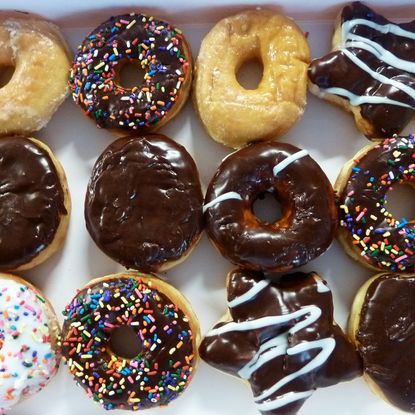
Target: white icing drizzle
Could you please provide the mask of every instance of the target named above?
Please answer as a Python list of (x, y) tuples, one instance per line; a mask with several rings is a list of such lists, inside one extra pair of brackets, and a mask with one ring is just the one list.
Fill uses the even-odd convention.
[(321, 293), (330, 292), (330, 291), (329, 287), (325, 284), (324, 283), (319, 277), (315, 276), (314, 275), (314, 279), (316, 283), (317, 287), (317, 292)]
[(250, 301), (264, 289), (270, 285), (270, 281), (265, 279), (260, 281), (252, 287), (246, 292), (240, 296), (236, 297), (232, 301), (228, 302), (228, 306), (229, 308), (233, 308)]
[[(343, 22), (342, 27), (342, 36), (343, 46), (341, 49), (344, 55), (358, 67), (380, 83), (391, 85), (403, 92), (415, 101), (415, 90), (406, 84), (390, 78), (371, 69), (368, 65), (347, 49), (351, 47), (365, 50), (373, 55), (378, 59), (395, 68), (406, 71), (411, 73), (415, 73), (415, 63), (399, 58), (379, 44), (368, 38), (351, 33), (351, 30), (356, 26), (360, 25), (369, 27), (383, 34), (389, 33), (409, 39), (415, 40), (415, 33), (406, 30), (393, 23), (382, 25), (366, 19), (359, 18)], [(343, 88), (331, 87), (329, 88), (321, 88), (324, 93), (334, 94), (348, 99), (353, 106), (358, 106), (364, 104), (386, 104), (415, 109), (415, 107), (399, 101), (380, 96), (358, 96)]]
[(214, 199), (203, 206), (203, 213), (204, 213), (211, 207), (223, 201), (228, 200), (242, 200), (242, 199), (241, 195), (236, 192), (232, 191), (231, 191), (218, 196)]
[(51, 335), (48, 325), (48, 314), (46, 304), (38, 297), (36, 292), (27, 286), (16, 281), (8, 279), (0, 279), (0, 337), (3, 343), (0, 349), (0, 413), (11, 408), (22, 399), (35, 393), (42, 389), (57, 370), (59, 358), (52, 346), (49, 339)]
[(287, 157), (282, 161), (275, 166), (274, 165), (273, 172), (274, 176), (276, 176), (289, 165), (295, 161), (299, 159), (308, 155), (309, 154), (307, 150), (302, 150), (290, 155)]
[[(239, 370), (238, 374), (241, 378), (249, 380), (254, 372), (273, 359), (285, 355), (294, 355), (315, 349), (320, 349), (319, 353), (302, 368), (282, 378), (273, 385), (254, 398), (259, 410), (264, 411), (273, 410), (299, 400), (308, 398), (314, 391), (296, 392), (289, 392), (266, 402), (263, 401), (268, 398), (293, 380), (314, 370), (325, 363), (335, 348), (335, 340), (330, 337), (308, 342), (303, 342), (289, 348), (288, 340), (289, 336), (311, 325), (320, 318), (322, 311), (317, 305), (308, 305), (291, 313), (275, 316), (268, 316), (241, 322), (229, 322), (209, 332), (205, 337), (217, 336), (234, 331), (238, 332), (255, 330), (276, 325), (280, 325), (304, 317), (301, 321), (297, 321), (289, 330), (276, 336), (261, 344), (254, 357), (243, 367)], [(233, 307), (250, 301), (271, 282), (267, 280), (257, 283), (245, 293), (229, 302), (229, 306)], [(330, 289), (315, 277), (318, 292), (326, 292)]]
[(323, 92), (337, 95), (342, 96), (348, 99), (352, 105), (357, 106), (363, 104), (387, 104), (399, 106), (408, 108), (412, 108), (412, 106), (402, 102), (390, 99), (386, 97), (376, 96), (362, 96), (354, 94), (347, 90), (343, 88), (335, 87), (325, 88)]

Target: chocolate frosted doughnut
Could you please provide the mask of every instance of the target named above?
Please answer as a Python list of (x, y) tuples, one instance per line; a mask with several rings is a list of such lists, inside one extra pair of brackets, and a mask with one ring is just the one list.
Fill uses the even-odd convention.
[[(188, 97), (192, 76), (191, 51), (181, 31), (168, 23), (143, 14), (130, 14), (112, 17), (90, 33), (78, 49), (70, 76), (70, 84), (74, 101), (83, 109), (84, 113), (95, 121), (98, 127), (120, 130), (148, 130), (161, 127), (179, 111)], [(146, 72), (142, 84), (131, 88), (124, 88), (119, 82), (119, 72), (127, 62), (135, 63)]]
[(151, 271), (162, 270), (169, 268), (189, 254), (191, 249), (199, 239), (203, 226), (202, 204), (203, 200), (197, 169), (193, 160), (184, 147), (162, 134), (120, 138), (109, 146), (98, 159), (94, 167), (88, 187), (85, 202), (85, 216), (87, 228), (92, 238), (101, 250), (116, 261), (129, 268)]
[(333, 38), (333, 50), (326, 55), (311, 62), (309, 69), (310, 90), (317, 95), (339, 105), (354, 114), (357, 127), (369, 138), (388, 137), (401, 131), (415, 114), (415, 21), (398, 24), (392, 22), (360, 2), (353, 2), (342, 9)]
[(404, 411), (415, 413), (415, 362), (413, 358), (413, 353), (415, 345), (414, 329), (415, 325), (415, 275), (405, 275), (385, 273), (376, 275), (364, 284), (357, 294), (353, 305), (349, 321), (349, 328), (350, 336), (355, 343), (363, 359), (364, 377), (374, 392), (389, 403)]
[(37, 140), (20, 136), (0, 138), (0, 270), (21, 270), (31, 268), (42, 262), (59, 248), (66, 234), (70, 211), (70, 200), (64, 171), (47, 146)]
[(318, 387), (325, 387), (354, 378), (361, 374), (361, 361), (354, 347), (333, 319), (333, 303), (331, 291), (324, 281), (315, 273), (297, 273), (283, 276), (277, 281), (271, 281), (259, 272), (238, 269), (229, 273), (227, 280), (228, 303), (229, 311), (222, 320), (211, 329), (203, 340), (199, 349), (201, 358), (214, 367), (232, 375), (237, 376), (250, 384), (257, 409), (265, 415), (294, 415)]
[[(304, 264), (323, 253), (329, 246), (332, 241), (336, 225), (336, 210), (334, 196), (331, 184), (322, 170), (306, 151), (286, 143), (258, 143), (235, 152), (225, 158), (210, 183), (205, 198), (205, 213), (208, 235), (221, 254), (234, 263), (254, 270), (285, 271)], [(254, 201), (265, 192), (272, 192), (282, 207), (282, 217), (274, 223), (265, 223), (259, 220), (252, 211)]]
[[(197, 344), (200, 336), (198, 322), (189, 303), (176, 289), (153, 275), (127, 272), (108, 276), (93, 280), (77, 294), (65, 310), (65, 320), (62, 332), (62, 352), (63, 358), (78, 384), (85, 389), (89, 397), (107, 409), (118, 409), (137, 410), (167, 405), (179, 396), (187, 388), (198, 360)], [(137, 354), (130, 358), (117, 355), (113, 350), (113, 337), (118, 329), (129, 327), (138, 345)]]

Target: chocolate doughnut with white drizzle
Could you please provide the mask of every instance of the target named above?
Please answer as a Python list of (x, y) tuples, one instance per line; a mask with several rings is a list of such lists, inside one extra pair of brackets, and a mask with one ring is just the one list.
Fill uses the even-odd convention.
[[(306, 151), (289, 144), (274, 142), (263, 142), (250, 145), (227, 156), (222, 162), (210, 183), (206, 194), (204, 207), (208, 236), (223, 256), (235, 264), (251, 269), (284, 272), (295, 267), (300, 266), (320, 255), (329, 247), (334, 235), (337, 219), (334, 195), (330, 182), (322, 170)], [(272, 224), (261, 221), (253, 212), (253, 204), (263, 193), (271, 192), (282, 206), (282, 217)]]
[[(358, 123), (358, 125), (368, 137), (388, 137), (400, 132), (415, 114), (415, 21), (399, 24), (393, 23), (360, 2), (353, 2), (342, 10), (340, 17), (340, 28), (336, 33), (333, 40), (334, 50), (321, 58), (313, 60), (309, 68), (309, 78), (312, 84), (311, 91), (330, 100), (343, 99), (349, 101)], [(358, 121), (361, 116), (364, 121)]]
[(251, 387), (257, 407), (262, 414), (287, 415), (295, 414), (316, 388), (329, 386), (339, 382), (349, 380), (361, 374), (361, 362), (356, 350), (333, 319), (333, 306), (331, 293), (325, 282), (315, 273), (299, 273), (283, 276), (280, 280), (273, 282), (267, 279), (259, 272), (238, 269), (229, 273), (227, 283), (229, 312), (224, 321), (218, 323), (206, 336), (200, 345), (200, 355), (209, 364), (220, 370), (247, 380)]

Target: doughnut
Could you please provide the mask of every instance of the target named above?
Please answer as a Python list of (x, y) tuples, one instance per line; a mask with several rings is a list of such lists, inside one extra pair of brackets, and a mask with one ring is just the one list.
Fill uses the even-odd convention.
[[(299, 272), (282, 276), (280, 280), (274, 282), (265, 278), (264, 273), (243, 269), (237, 269), (228, 273), (227, 284), (228, 313), (210, 330), (202, 341), (199, 350), (201, 358), (214, 367), (229, 374), (239, 377), (251, 386), (256, 406), (261, 413), (268, 415), (294, 415), (318, 387), (325, 387), (349, 380), (361, 374), (361, 361), (354, 347), (333, 319), (333, 301), (331, 291), (319, 275), (313, 272), (307, 274)], [(227, 394), (221, 399), (229, 399)]]
[[(65, 318), (62, 336), (62, 351), (63, 359), (78, 384), (85, 389), (89, 397), (107, 409), (120, 409), (137, 410), (167, 405), (184, 391), (191, 381), (198, 359), (199, 328), (197, 320), (188, 302), (179, 291), (152, 275), (139, 273), (128, 272), (106, 276), (93, 280), (75, 296), (64, 312)], [(112, 338), (120, 327), (127, 327), (133, 330), (135, 339), (139, 344), (138, 354), (130, 358), (116, 355), (112, 350)]]
[(60, 327), (53, 309), (51, 305), (39, 290), (29, 283), (16, 276), (9, 274), (0, 273), (0, 408), (0, 412), (4, 413), (23, 400), (35, 394), (44, 388), (57, 372), (61, 358), (58, 344), (60, 333)]
[(59, 28), (52, 23), (32, 18), (13, 18), (0, 15), (0, 69), (6, 67), (13, 67), (14, 71), (10, 81), (4, 86), (0, 88), (0, 135), (27, 134), (39, 130), (45, 126), (68, 94), (68, 74), (70, 66), (69, 49), (60, 32)]
[(64, 171), (60, 163), (45, 144), (33, 138), (28, 138), (21, 136), (0, 137), (0, 267), (0, 271), (24, 270), (35, 267), (47, 259), (61, 247), (65, 238), (68, 225), (71, 207), (70, 197)]
[(88, 186), (85, 203), (85, 216), (87, 229), (98, 247), (107, 255), (125, 267), (145, 271), (163, 271), (176, 265), (187, 257), (200, 238), (203, 227), (203, 198), (197, 168), (193, 160), (185, 148), (166, 136), (160, 135), (136, 136), (120, 138), (105, 149), (95, 164)]
[(413, 387), (415, 380), (415, 365), (413, 357), (414, 342), (413, 329), (414, 331), (415, 314), (413, 305), (415, 300), (415, 275), (406, 275), (390, 273), (379, 273), (369, 280), (361, 287), (356, 296), (351, 311), (349, 322), (349, 333), (362, 358), (364, 378), (376, 395), (403, 411), (415, 413), (415, 391)]
[[(263, 142), (254, 144), (234, 152), (223, 160), (207, 189), (204, 207), (207, 233), (211, 241), (221, 254), (233, 263), (251, 269), (284, 272), (294, 267), (300, 266), (320, 255), (329, 247), (334, 236), (337, 220), (336, 208), (333, 190), (327, 177), (315, 161), (310, 157), (306, 151), (289, 144), (273, 142)], [(272, 193), (281, 205), (282, 217), (274, 223), (266, 223), (257, 218), (253, 212), (253, 205), (256, 200), (267, 192)]]
[[(191, 51), (181, 30), (166, 22), (144, 14), (131, 13), (112, 17), (91, 32), (79, 47), (71, 70), (69, 83), (74, 101), (80, 106), (84, 113), (94, 121), (98, 127), (124, 133), (128, 131), (149, 131), (161, 127), (178, 113), (188, 98), (192, 77), (192, 62)], [(129, 89), (121, 85), (120, 72), (126, 63), (134, 64), (145, 72), (144, 78), (141, 84)]]
[[(302, 114), (306, 103), (307, 77), (307, 68), (310, 61), (310, 52), (305, 36), (295, 22), (289, 18), (270, 10), (256, 10), (245, 11), (224, 19), (217, 23), (203, 39), (195, 66), (194, 97), (195, 107), (206, 130), (213, 139), (231, 148), (240, 148), (253, 141), (275, 139), (287, 132)], [(263, 66), (263, 76), (256, 90), (248, 90), (239, 84), (236, 75), (242, 64), (252, 60), (259, 60)]]
[(343, 168), (338, 177), (335, 186), (338, 196), (340, 226), (338, 232), (338, 238), (346, 251), (352, 258), (369, 268), (375, 270), (406, 272), (415, 272), (415, 228), (413, 223), (405, 218), (395, 218), (388, 210), (388, 192), (396, 185), (407, 184), (411, 186), (415, 186), (415, 139), (413, 135), (405, 137), (397, 137), (386, 139), (379, 144), (373, 143), (360, 150)]
[(399, 24), (393, 23), (360, 2), (354, 2), (344, 7), (338, 18), (332, 42), (332, 51), (326, 55), (311, 62), (308, 72), (311, 92), (353, 113), (357, 128), (368, 138), (387, 138), (402, 131), (414, 115), (415, 107), (415, 21)]

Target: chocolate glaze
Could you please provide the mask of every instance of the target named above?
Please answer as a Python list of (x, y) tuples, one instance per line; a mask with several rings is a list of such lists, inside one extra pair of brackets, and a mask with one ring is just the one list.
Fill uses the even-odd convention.
[(0, 138), (0, 270), (11, 270), (31, 261), (52, 243), (61, 220), (61, 215), (67, 215), (64, 203), (64, 193), (59, 176), (52, 160), (47, 152), (32, 141), (22, 136)]
[(359, 326), (355, 334), (359, 351), (363, 359), (364, 371), (377, 385), (390, 403), (405, 411), (415, 412), (415, 362), (413, 356), (415, 345), (415, 276), (411, 275), (406, 277), (398, 274), (383, 274), (372, 282), (368, 287), (360, 314)]
[[(166, 22), (146, 15), (133, 13), (112, 17), (92, 31), (80, 46), (75, 57), (70, 79), (70, 84), (75, 102), (81, 106), (86, 114), (93, 119), (99, 127), (126, 130), (148, 129), (156, 124), (169, 113), (179, 100), (184, 98), (183, 80), (189, 81), (191, 77), (191, 63), (190, 50), (180, 31)], [(146, 77), (141, 84), (132, 89), (123, 87), (119, 82), (119, 74), (122, 67), (129, 62), (134, 62), (145, 71)]]
[(415, 229), (413, 223), (407, 222), (402, 218), (395, 218), (388, 211), (387, 201), (389, 192), (394, 186), (407, 183), (412, 185), (415, 178), (415, 140), (414, 136), (389, 138), (365, 153), (360, 159), (355, 161), (348, 177), (342, 178), (342, 187), (339, 197), (339, 209), (340, 227), (347, 232), (346, 241), (360, 257), (376, 268), (386, 270), (411, 272), (415, 271)]
[[(222, 254), (233, 263), (252, 269), (263, 270), (285, 271), (304, 264), (323, 253), (331, 244), (336, 226), (336, 210), (332, 187), (323, 171), (311, 157), (307, 156), (297, 160), (286, 167), (275, 178), (272, 168), (290, 155), (297, 153), (300, 149), (289, 144), (264, 142), (251, 145), (233, 153), (225, 158), (210, 183), (206, 193), (205, 204), (228, 192), (237, 192), (243, 200), (227, 200), (216, 204), (208, 209), (205, 215), (207, 223), (207, 230), (209, 237)], [(282, 218), (272, 224), (261, 222), (252, 211), (253, 202), (266, 191), (272, 191), (282, 207)]]
[[(127, 275), (93, 283), (80, 291), (64, 311), (66, 318), (62, 331), (62, 354), (64, 359), (79, 385), (88, 391), (90, 397), (101, 404), (107, 409), (127, 409), (132, 410), (145, 409), (167, 404), (180, 395), (190, 382), (194, 363), (193, 358), (195, 351), (194, 336), (188, 318), (177, 304), (157, 287), (157, 282), (150, 283), (146, 277), (131, 277)], [(132, 359), (116, 356), (111, 350), (111, 338), (116, 328), (129, 326), (141, 344), (141, 350)], [(90, 382), (83, 382), (86, 376)], [(92, 355), (87, 360), (84, 355)], [(120, 382), (124, 378), (123, 389)], [(82, 332), (77, 328), (82, 325)], [(127, 301), (129, 308), (124, 307)]]
[[(331, 292), (316, 273), (303, 274), (299, 272), (294, 274), (282, 276), (279, 280), (272, 282), (250, 300), (230, 309), (230, 320), (239, 323), (271, 316), (280, 316), (292, 313), (310, 305), (320, 307), (322, 314), (316, 321), (295, 333), (287, 334), (294, 325), (305, 320), (306, 316), (290, 320), (283, 324), (270, 325), (264, 328), (240, 331), (231, 331), (220, 335), (206, 336), (200, 345), (200, 355), (209, 364), (232, 375), (238, 376), (238, 372), (252, 359), (265, 342), (282, 334), (286, 333), (289, 349), (303, 343), (328, 338), (335, 339), (335, 348), (323, 365), (289, 382), (265, 400), (271, 402), (288, 393), (298, 393), (311, 391), (319, 387), (326, 387), (358, 376), (361, 372), (361, 361), (353, 346), (333, 320), (333, 306)], [(318, 355), (319, 349), (310, 349), (298, 354), (289, 355), (285, 353), (270, 360), (251, 375), (249, 382), (255, 397), (259, 395), (280, 380), (305, 366)], [(227, 288), (229, 302), (241, 296), (264, 279), (264, 275), (259, 272), (237, 269), (229, 274)], [(304, 399), (300, 399), (276, 409), (261, 412), (265, 414), (282, 415), (291, 415), (296, 413), (304, 403)], [(220, 322), (213, 329), (224, 326), (226, 323)]]
[(164, 135), (149, 135), (120, 138), (109, 146), (98, 159), (93, 169), (85, 200), (85, 216), (87, 228), (92, 238), (105, 253), (116, 261), (129, 268), (151, 271), (157, 270), (167, 262), (179, 260), (198, 239), (203, 227), (202, 203), (203, 199), (197, 169), (193, 160), (185, 148)]
[[(385, 97), (406, 104), (411, 107), (382, 104), (365, 103), (360, 105), (361, 116), (371, 124), (375, 131), (372, 137), (387, 137), (400, 132), (414, 115), (415, 105), (415, 100), (406, 93), (392, 85), (375, 80), (369, 73), (355, 65), (341, 50), (335, 50), (321, 58), (313, 60), (309, 68), (309, 79), (323, 91), (327, 88), (339, 87), (359, 96), (366, 96)], [(396, 35), (390, 32), (383, 34), (377, 30), (363, 25), (356, 25), (351, 30), (352, 34), (361, 36), (369, 39), (401, 59), (415, 63), (415, 40)], [(397, 80), (415, 91), (415, 74), (399, 69), (384, 62), (368, 51), (357, 47), (347, 47), (347, 49), (372, 69), (388, 78)], [(368, 7), (359, 2), (353, 2), (342, 10), (339, 24), (356, 19), (365, 19), (383, 25), (391, 22)], [(395, 25), (415, 34), (415, 21)]]

